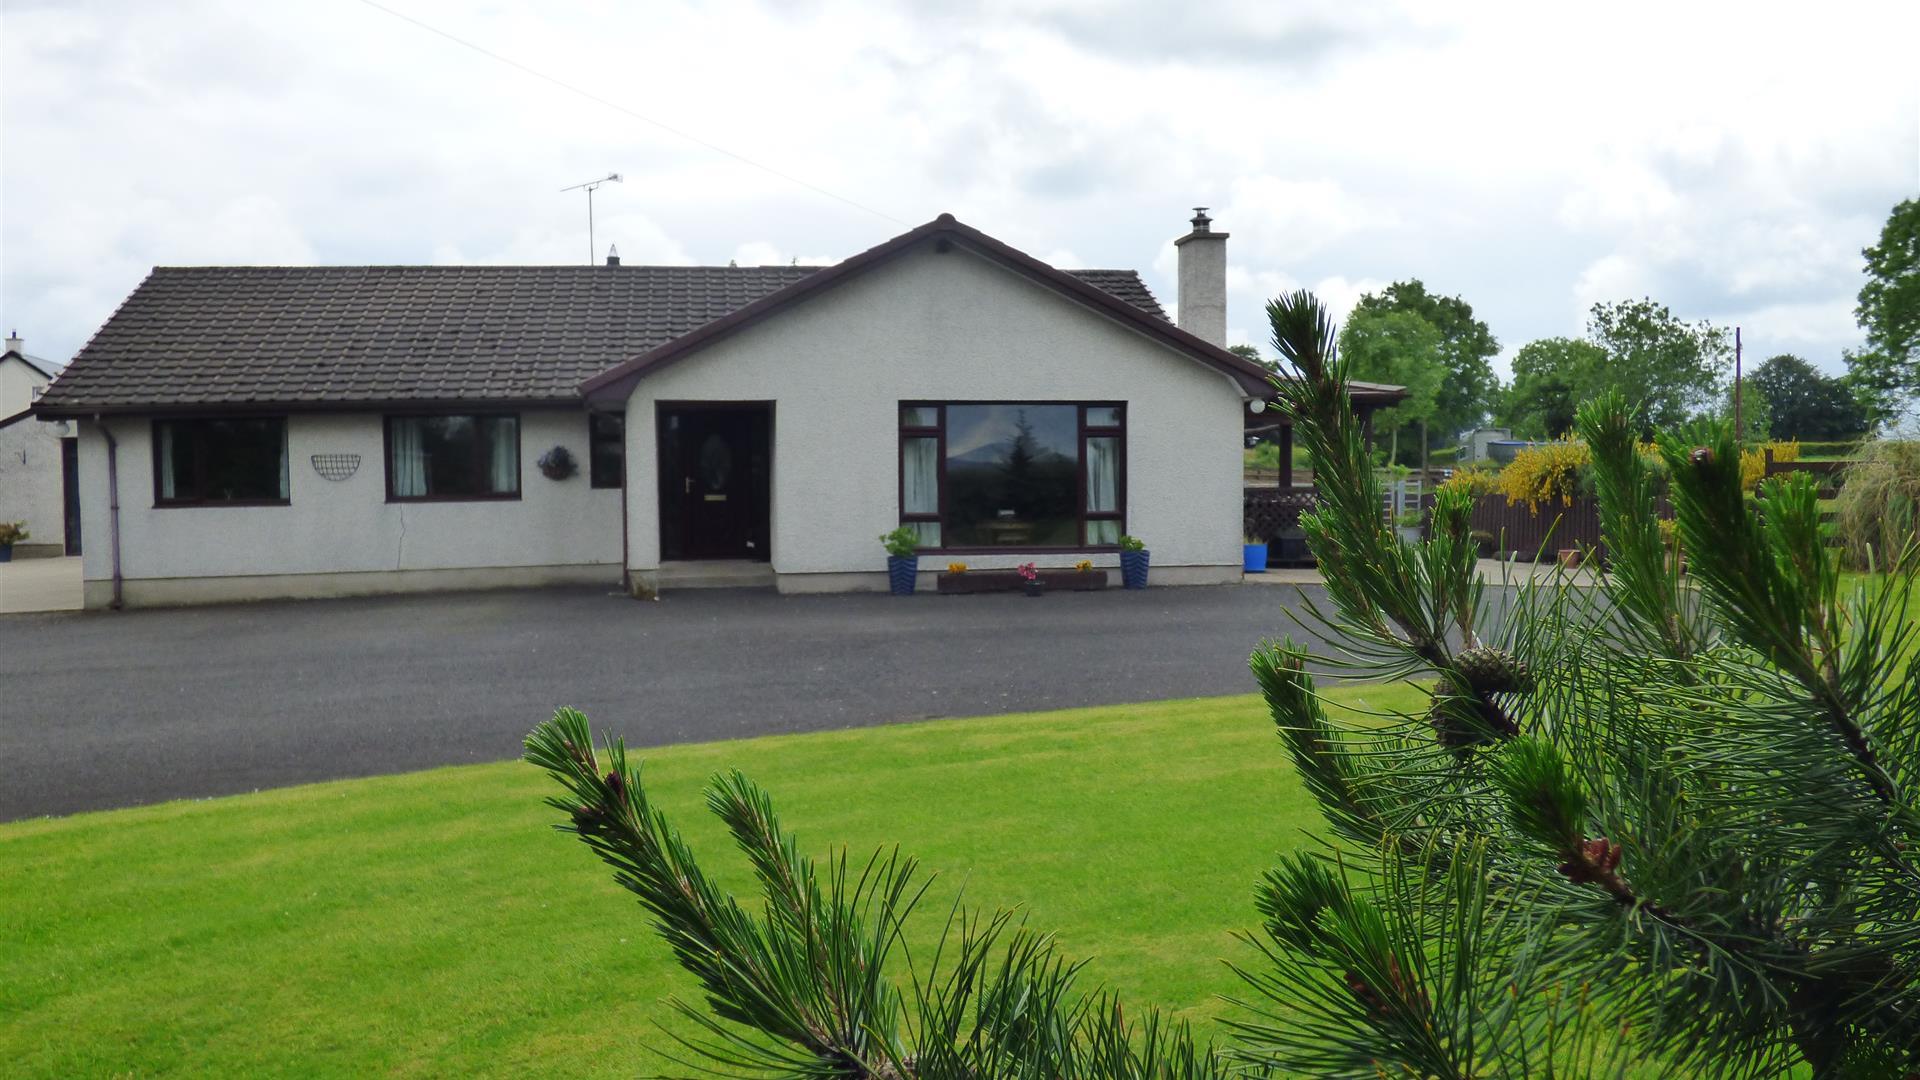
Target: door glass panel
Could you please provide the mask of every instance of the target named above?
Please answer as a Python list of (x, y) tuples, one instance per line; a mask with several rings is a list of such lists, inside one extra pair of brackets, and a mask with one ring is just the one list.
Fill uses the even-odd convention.
[(709, 434), (703, 443), (698, 456), (699, 471), (703, 483), (710, 491), (726, 491), (733, 467), (732, 450), (725, 438), (719, 432)]

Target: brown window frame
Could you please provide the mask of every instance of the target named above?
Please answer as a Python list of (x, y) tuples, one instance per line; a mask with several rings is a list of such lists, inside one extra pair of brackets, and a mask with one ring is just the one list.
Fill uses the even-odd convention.
[[(941, 545), (916, 549), (929, 554), (1115, 553), (1121, 550), (1119, 544), (1091, 544), (1086, 541), (1089, 521), (1117, 521), (1119, 536), (1127, 535), (1126, 520), (1128, 467), (1127, 408), (1125, 401), (1081, 401), (976, 399), (942, 401), (906, 399), (896, 403), (895, 418), (899, 433), (896, 454), (898, 520), (903, 524), (930, 522), (940, 525)], [(1072, 546), (956, 546), (948, 544), (949, 485), (947, 471), (947, 408), (951, 406), (1071, 406), (1077, 409), (1076, 503), (1080, 543)], [(905, 451), (908, 438), (937, 438), (938, 484), (938, 513), (908, 513), (905, 509)], [(1118, 439), (1117, 472), (1115, 487), (1117, 511), (1091, 511), (1087, 510), (1087, 441), (1089, 437), (1114, 437)], [(937, 422), (931, 426), (909, 426), (903, 419), (908, 408), (934, 408)], [(1089, 425), (1088, 410), (1098, 408), (1116, 409), (1116, 425)]]
[[(444, 411), (395, 413), (383, 415), (383, 474), (387, 503), (481, 502), (520, 501), (524, 487), (523, 464), (523, 448), (524, 430), (520, 413), (509, 411), (442, 410)], [(393, 450), (392, 446), (393, 424), (397, 420), (458, 416), (477, 420), (509, 418), (515, 422), (514, 461), (515, 490), (509, 493), (433, 494), (414, 496), (396, 495), (393, 489)], [(480, 443), (476, 441), (475, 458), (483, 472), (487, 461), (479, 451)]]
[[(596, 412), (588, 414), (588, 458), (590, 487), (597, 489), (617, 489), (625, 486), (625, 413), (616, 411), (604, 413)], [(610, 478), (604, 476), (599, 467), (600, 458), (595, 451), (596, 444), (604, 438), (595, 428), (602, 419), (612, 419), (618, 421), (620, 428), (618, 440), (619, 458), (620, 463), (617, 475)]]
[[(280, 507), (291, 505), (290, 492), (291, 480), (289, 419), (286, 415), (188, 415), (155, 417), (149, 425), (150, 429), (154, 508)], [(279, 424), (281, 436), (281, 475), (289, 486), (289, 497), (237, 499), (206, 499), (205, 453), (196, 452), (195, 459), (197, 465), (196, 488), (201, 494), (196, 497), (163, 497), (161, 430), (163, 425), (201, 425), (220, 421), (271, 421)]]

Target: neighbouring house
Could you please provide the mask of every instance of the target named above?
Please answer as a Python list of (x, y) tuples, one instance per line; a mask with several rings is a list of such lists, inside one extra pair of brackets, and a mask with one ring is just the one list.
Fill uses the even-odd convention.
[(30, 538), (14, 546), (14, 557), (47, 556), (78, 553), (77, 503), (69, 497), (78, 494), (74, 466), (77, 447), (71, 422), (41, 422), (31, 410), (60, 370), (55, 364), (25, 352), (23, 339), (13, 332), (5, 340), (4, 352), (0, 354), (0, 523), (25, 523)]
[(1269, 395), (1266, 370), (1225, 350), (1226, 241), (1202, 211), (1179, 241), (1179, 317), (1172, 321), (1133, 270), (1058, 270), (946, 215), (830, 267), (418, 266), (158, 268), (130, 295), (41, 400), (39, 415), (77, 423), (88, 607), (573, 582), (624, 586), (637, 595), (697, 584), (771, 584), (786, 592), (885, 588), (883, 533), (905, 523), (921, 536), (923, 575), (958, 560), (976, 566), (1114, 564), (1123, 533), (1147, 540), (1158, 584), (1237, 581), (1242, 569), (1242, 417)]
[(1492, 460), (1491, 448), (1495, 443), (1511, 441), (1511, 429), (1499, 427), (1488, 427), (1475, 430), (1468, 435), (1462, 460), (1462, 464), (1471, 464), (1484, 463)]

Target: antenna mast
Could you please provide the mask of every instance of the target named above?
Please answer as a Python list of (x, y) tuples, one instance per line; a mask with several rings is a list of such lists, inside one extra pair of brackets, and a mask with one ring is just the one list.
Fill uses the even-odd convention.
[(609, 182), (623, 182), (622, 176), (617, 172), (610, 172), (607, 176), (597, 179), (563, 188), (561, 191), (584, 190), (586, 194), (589, 230), (589, 252), (588, 265), (594, 265), (596, 249), (594, 241), (593, 202), (593, 193), (600, 186)]

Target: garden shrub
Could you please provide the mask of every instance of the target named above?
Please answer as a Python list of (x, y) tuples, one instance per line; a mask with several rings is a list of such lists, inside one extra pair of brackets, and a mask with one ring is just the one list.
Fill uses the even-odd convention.
[(1591, 455), (1585, 443), (1567, 437), (1556, 441), (1522, 449), (1498, 476), (1499, 492), (1505, 495), (1510, 506), (1525, 503), (1531, 510), (1537, 510), (1541, 504), (1555, 500), (1570, 506), (1581, 485), (1581, 473), (1591, 466)]
[(1857, 457), (1845, 470), (1835, 504), (1837, 533), (1852, 564), (1861, 569), (1875, 562), (1883, 566), (1920, 534), (1915, 509), (1920, 506), (1920, 441), (1876, 440), (1861, 447)]
[(1463, 491), (1477, 500), (1481, 496), (1497, 493), (1500, 489), (1500, 474), (1492, 469), (1476, 464), (1457, 469), (1436, 488), (1440, 491)]

